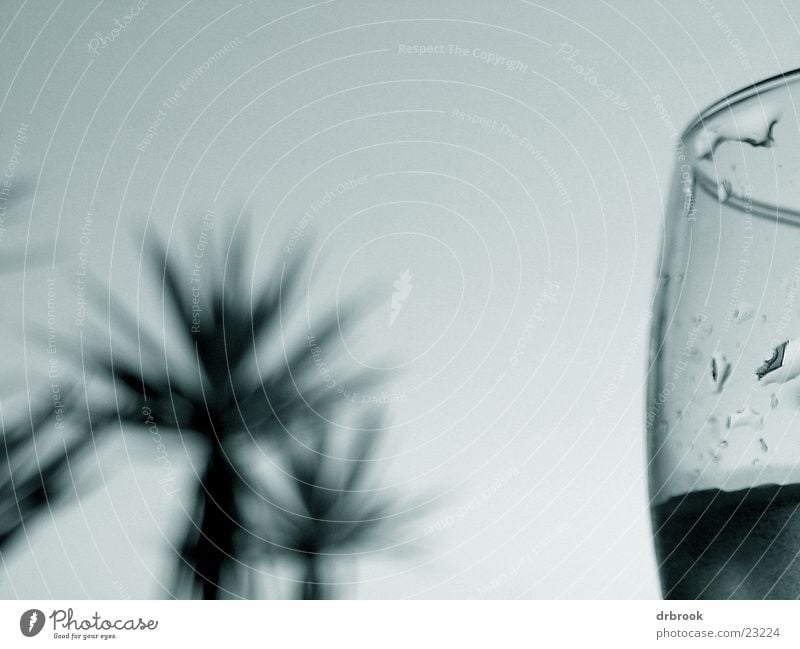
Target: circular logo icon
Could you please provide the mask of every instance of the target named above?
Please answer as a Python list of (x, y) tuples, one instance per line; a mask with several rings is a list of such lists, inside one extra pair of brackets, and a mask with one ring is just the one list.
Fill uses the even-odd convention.
[(27, 637), (32, 637), (38, 634), (44, 626), (45, 622), (45, 615), (41, 610), (35, 609), (31, 609), (24, 612), (20, 618), (20, 629), (23, 635)]

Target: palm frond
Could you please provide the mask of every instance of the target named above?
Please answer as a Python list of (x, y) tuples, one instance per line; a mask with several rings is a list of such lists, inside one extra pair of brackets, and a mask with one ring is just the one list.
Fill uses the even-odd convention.
[[(56, 429), (56, 415), (52, 401), (48, 402), (46, 396), (35, 410), (31, 409), (29, 415), (9, 424), (1, 416), (2, 440), (0, 445), (0, 553), (13, 542), (20, 533), (45, 509), (66, 496), (71, 490), (68, 471), (71, 462), (80, 457), (93, 440), (87, 435), (58, 434), (54, 440), (54, 431), (63, 430), (66, 425), (61, 421)], [(71, 391), (65, 390), (64, 394), (67, 398)]]
[(333, 456), (331, 430), (327, 428), (318, 431), (311, 443), (297, 443), (288, 453), (288, 487), (282, 500), (267, 503), (265, 553), (291, 554), (305, 565), (301, 597), (314, 599), (328, 597), (334, 585), (325, 577), (326, 565), (340, 557), (367, 549), (372, 545), (387, 544), (389, 539), (396, 536), (408, 518), (407, 512), (418, 505), (409, 505), (409, 497), (381, 487), (374, 469), (379, 460), (376, 451), (384, 441), (385, 432), (380, 415), (371, 411), (362, 418), (359, 433), (354, 440), (347, 443), (347, 457)]

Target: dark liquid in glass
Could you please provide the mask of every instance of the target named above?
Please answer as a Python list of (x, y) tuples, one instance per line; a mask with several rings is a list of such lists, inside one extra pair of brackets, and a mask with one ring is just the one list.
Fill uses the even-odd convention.
[(800, 484), (784, 486), (770, 485), (730, 492), (713, 489), (676, 496), (654, 508), (653, 517), (657, 556), (664, 594), (666, 599), (800, 599)]

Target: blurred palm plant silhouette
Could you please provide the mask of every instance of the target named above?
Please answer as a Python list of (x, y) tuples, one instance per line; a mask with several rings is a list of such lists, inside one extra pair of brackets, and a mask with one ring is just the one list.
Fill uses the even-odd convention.
[[(151, 423), (163, 430), (192, 434), (202, 441), (205, 456), (197, 470), (193, 497), (183, 535), (178, 544), (174, 595), (210, 599), (247, 596), (244, 576), (253, 574), (247, 562), (254, 556), (294, 551), (302, 556), (306, 566), (301, 595), (310, 599), (327, 596), (319, 557), (355, 547), (390, 524), (392, 502), (380, 488), (369, 489), (364, 479), (382, 428), (372, 414), (369, 428), (351, 445), (348, 463), (325, 455), (335, 428), (330, 422), (347, 401), (321, 375), (305, 339), (286, 342), (282, 326), (287, 304), (297, 298), (303, 255), (297, 253), (267, 289), (249, 301), (244, 272), (248, 232), (234, 227), (223, 266), (212, 266), (199, 287), (192, 286), (192, 264), (180, 264), (159, 237), (143, 243), (153, 270), (161, 277), (165, 315), (173, 320), (163, 341), (149, 333), (149, 324), (109, 290), (107, 330), (102, 329), (84, 345), (72, 345), (93, 374), (114, 389), (113, 405), (71, 406), (71, 441), (50, 442), (50, 459), (42, 463), (39, 439), (49, 436), (55, 416), (52, 401), (46, 398), (19, 421), (3, 427), (0, 475), (0, 554), (35, 516), (50, 508), (53, 501), (69, 490), (69, 464), (94, 441), (89, 431), (98, 431), (112, 423), (138, 427)], [(289, 458), (293, 510), (276, 504), (287, 497), (286, 484), (278, 494), (265, 493), (248, 467), (268, 447)], [(333, 309), (315, 321), (313, 339), (317, 348), (336, 349), (339, 332), (366, 313), (363, 297), (339, 309)], [(350, 392), (368, 387), (375, 379), (360, 370), (336, 381)], [(259, 363), (260, 349), (277, 343), (283, 358)], [(258, 517), (265, 516), (267, 534), (257, 534)], [(296, 448), (298, 433), (313, 440)], [(22, 466), (23, 456), (28, 459), (28, 469), (11, 469)], [(107, 349), (98, 342), (107, 339)]]
[(67, 472), (69, 461), (84, 451), (92, 440), (91, 436), (83, 435), (74, 439), (50, 440), (56, 416), (51, 395), (43, 391), (35, 409), (30, 407), (12, 423), (6, 425), (4, 411), (0, 407), (0, 427), (3, 443), (0, 449), (0, 525), (0, 554), (17, 536), (25, 531), (25, 525), (38, 514), (51, 507), (52, 499), (71, 487)]
[(304, 440), (294, 439), (286, 448), (287, 459), (286, 484), (284, 489), (272, 488), (265, 537), (271, 541), (265, 550), (276, 555), (287, 554), (301, 563), (299, 596), (304, 599), (325, 599), (336, 595), (334, 575), (328, 575), (330, 563), (361, 551), (370, 550), (372, 546), (389, 544), (389, 533), (421, 505), (417, 503), (403, 507), (376, 478), (375, 448), (383, 441), (385, 427), (378, 412), (364, 414), (355, 436), (349, 435), (342, 451), (341, 436), (334, 440), (325, 427), (309, 431)]

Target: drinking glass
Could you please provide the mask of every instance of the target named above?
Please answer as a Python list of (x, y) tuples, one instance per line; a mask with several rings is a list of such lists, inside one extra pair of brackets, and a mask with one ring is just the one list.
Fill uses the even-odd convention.
[(700, 114), (678, 141), (676, 171), (668, 203), (652, 324), (647, 414), (649, 481), (655, 549), (665, 599), (800, 598), (800, 70), (769, 79), (724, 98)]

